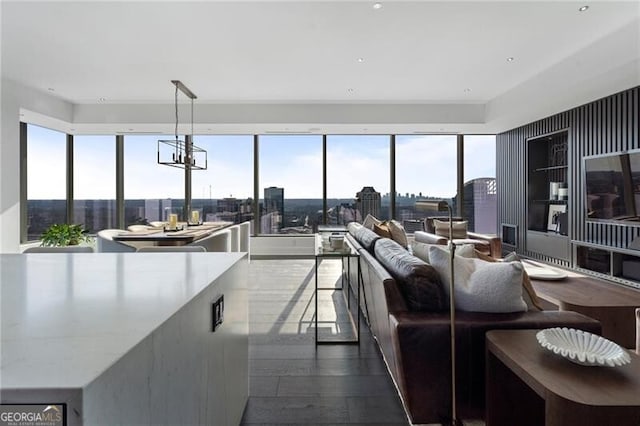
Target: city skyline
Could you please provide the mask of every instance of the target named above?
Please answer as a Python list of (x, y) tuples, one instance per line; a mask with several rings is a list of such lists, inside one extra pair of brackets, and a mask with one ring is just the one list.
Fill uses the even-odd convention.
[[(323, 199), (284, 199), (284, 188), (269, 187), (264, 189), (264, 199), (259, 200), (258, 210), (254, 212), (255, 204), (249, 199), (224, 198), (220, 199), (193, 199), (192, 208), (199, 209), (201, 216), (206, 221), (228, 221), (239, 223), (256, 218), (257, 211), (262, 234), (297, 233), (311, 233), (316, 231), (318, 225), (324, 222)], [(327, 199), (326, 224), (344, 224), (354, 220), (360, 222), (369, 213), (384, 221), (391, 218), (389, 197), (382, 197), (373, 187), (367, 186), (356, 194), (356, 198), (340, 199)], [(485, 179), (479, 178), (465, 184), (464, 209), (471, 231), (479, 225), (483, 232), (495, 233), (496, 199), (495, 178)], [(125, 199), (124, 204), (125, 226), (166, 220), (168, 213), (176, 213), (183, 220), (184, 199)], [(115, 200), (75, 200), (73, 210), (73, 222), (80, 224), (91, 233), (116, 226), (116, 209)], [(38, 239), (40, 234), (51, 224), (66, 222), (66, 200), (28, 200), (27, 211), (27, 231), (29, 240)], [(413, 221), (425, 217), (425, 212), (417, 211), (415, 207), (416, 194), (396, 195), (396, 219)]]

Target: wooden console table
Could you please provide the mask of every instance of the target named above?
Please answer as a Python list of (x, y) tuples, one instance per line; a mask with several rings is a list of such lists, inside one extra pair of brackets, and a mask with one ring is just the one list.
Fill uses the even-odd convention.
[(593, 367), (578, 365), (540, 346), (535, 336), (537, 330), (493, 330), (486, 333), (486, 426), (534, 425), (563, 426), (639, 425), (640, 421), (640, 356), (630, 351), (632, 361), (628, 365), (616, 367)]
[(576, 273), (569, 272), (569, 276), (561, 281), (555, 281), (531, 280), (533, 287), (540, 298), (557, 306), (559, 310), (566, 310), (578, 312), (600, 321), (602, 325), (602, 335), (626, 348), (634, 348), (636, 343), (636, 332), (635, 309), (640, 306), (640, 291)]

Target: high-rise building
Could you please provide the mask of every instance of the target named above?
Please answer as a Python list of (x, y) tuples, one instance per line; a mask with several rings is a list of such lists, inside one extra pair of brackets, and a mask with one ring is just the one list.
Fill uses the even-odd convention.
[(236, 198), (232, 197), (228, 197), (221, 199), (217, 200), (217, 212), (238, 212), (239, 208), (238, 202), (237, 202)]
[(356, 209), (360, 212), (360, 216), (364, 219), (369, 214), (376, 217), (380, 217), (381, 209), (381, 195), (374, 188), (370, 186), (362, 187), (362, 190), (356, 194)]
[(284, 188), (274, 187), (269, 187), (264, 189), (264, 216), (270, 216), (269, 222), (270, 226), (267, 227), (271, 230), (267, 231), (263, 228), (262, 233), (274, 233), (274, 228), (276, 231), (283, 228), (284, 208)]
[(473, 232), (493, 234), (497, 232), (496, 227), (497, 203), (496, 178), (476, 178), (465, 183), (464, 188), (464, 212), (468, 222), (468, 229)]

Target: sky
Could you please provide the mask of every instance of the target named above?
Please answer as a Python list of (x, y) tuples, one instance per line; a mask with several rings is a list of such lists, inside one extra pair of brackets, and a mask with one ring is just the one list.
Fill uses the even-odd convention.
[[(322, 135), (265, 135), (260, 137), (259, 154), (260, 197), (267, 186), (285, 187), (285, 198), (322, 198)], [(372, 186), (383, 195), (389, 191), (390, 171), (389, 135), (328, 135), (327, 140), (327, 198), (352, 198), (365, 186)], [(448, 198), (455, 196), (456, 162), (456, 135), (397, 135), (396, 140), (396, 190), (401, 193)], [(192, 198), (253, 197), (253, 135), (195, 135), (194, 143), (207, 151), (209, 169), (192, 171)], [(182, 199), (184, 195), (184, 170), (157, 164), (157, 139), (173, 139), (166, 135), (126, 135), (125, 140), (124, 165), (125, 199), (164, 198)], [(65, 134), (29, 124), (28, 129), (28, 199), (65, 199)], [(115, 138), (111, 136), (90, 136), (76, 135), (74, 139), (74, 194), (76, 199), (115, 199)], [(465, 136), (465, 181), (478, 177), (495, 177), (495, 136)]]

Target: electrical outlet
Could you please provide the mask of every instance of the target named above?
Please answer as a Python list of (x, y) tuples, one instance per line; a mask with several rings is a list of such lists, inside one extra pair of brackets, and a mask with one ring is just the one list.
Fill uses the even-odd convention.
[(218, 327), (223, 323), (224, 317), (224, 295), (220, 295), (212, 304), (212, 332), (215, 332)]

